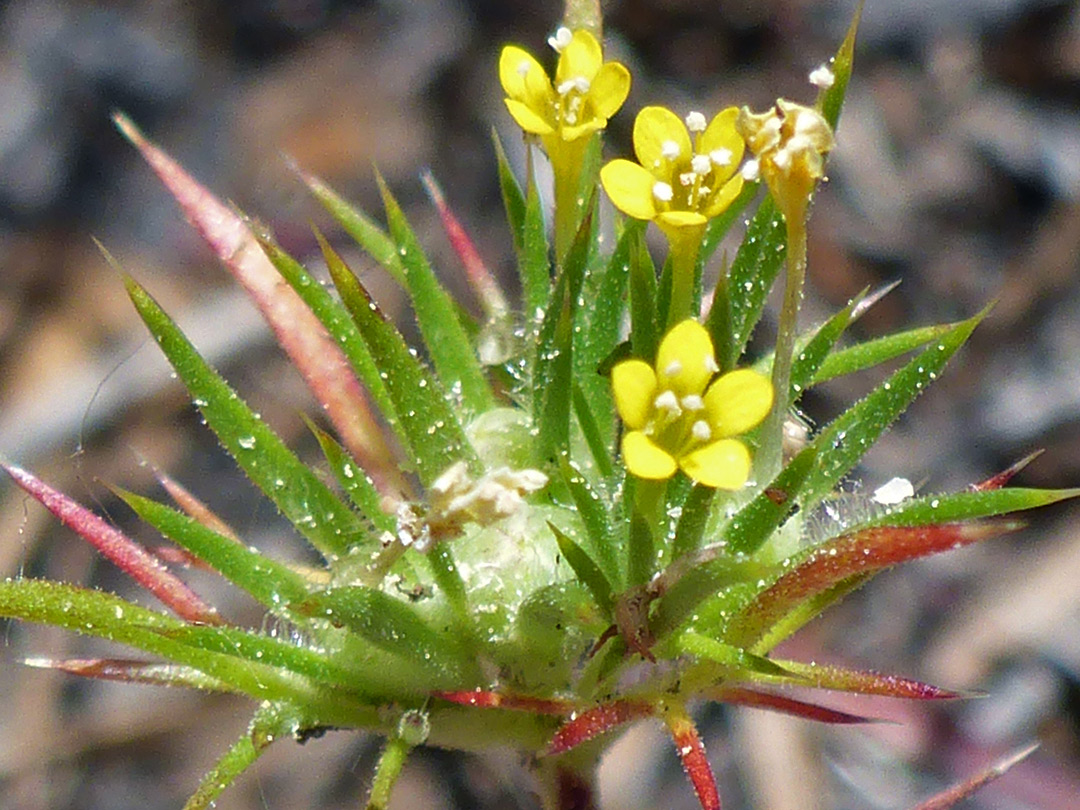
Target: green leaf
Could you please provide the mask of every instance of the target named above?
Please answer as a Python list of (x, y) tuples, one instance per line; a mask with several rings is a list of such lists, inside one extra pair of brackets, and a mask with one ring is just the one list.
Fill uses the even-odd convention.
[[(730, 677), (737, 677), (741, 672), (772, 677), (786, 677), (794, 681), (790, 673), (767, 658), (752, 654), (743, 649), (725, 643), (693, 631), (685, 631), (674, 638), (674, 643), (681, 652), (720, 665), (722, 669), (727, 671)], [(716, 667), (707, 667), (712, 682), (716, 680)]]
[(725, 210), (708, 222), (699, 253), (698, 261), (701, 268), (706, 265), (734, 224), (757, 195), (760, 187), (760, 182), (745, 182), (740, 193), (729, 205)]
[[(744, 351), (761, 316), (765, 301), (776, 277), (786, 258), (786, 231), (784, 222), (771, 197), (767, 196), (759, 206), (747, 229), (746, 235), (733, 260), (728, 275), (728, 292), (730, 300), (731, 335), (729, 357), (719, 357), (721, 368), (733, 368)], [(728, 341), (719, 341), (717, 346), (722, 346)]]
[[(611, 461), (612, 453), (612, 446), (606, 438), (589, 404), (580, 384), (580, 377), (575, 377), (572, 382), (573, 408), (582, 434), (588, 446), (594, 463), (601, 476), (608, 478), (615, 474)], [(605, 421), (610, 433), (614, 425), (613, 415)]]
[(657, 280), (656, 271), (645, 240), (645, 229), (642, 228), (631, 235), (629, 277), (631, 326), (630, 335), (634, 356), (651, 363), (655, 357), (659, 341), (657, 319)]
[(161, 503), (117, 488), (113, 490), (144, 520), (168, 538), (214, 568), (230, 581), (250, 594), (260, 603), (272, 610), (280, 610), (284, 604), (301, 599), (308, 593), (306, 581), (290, 568), (204, 526), (193, 519)]
[(751, 554), (759, 549), (788, 518), (796, 510), (797, 496), (817, 467), (818, 447), (812, 444), (806, 447), (778, 474), (774, 480), (736, 513), (725, 525), (723, 535), (730, 551), (736, 554)]
[(887, 508), (884, 514), (859, 523), (845, 531), (854, 531), (869, 527), (887, 526), (914, 527), (962, 521), (1008, 514), (1037, 508), (1080, 496), (1080, 488), (1055, 490), (1011, 487), (985, 491), (971, 491), (948, 494), (932, 495), (909, 499)]
[(674, 561), (687, 554), (695, 552), (700, 548), (709, 515), (709, 510), (716, 493), (716, 489), (700, 484), (695, 484), (680, 509), (680, 516), (676, 525), (675, 535), (671, 550), (670, 560)]
[(396, 328), (384, 318), (357, 278), (333, 250), (325, 246), (325, 256), (332, 279), (383, 375), (389, 395), (399, 416), (402, 433), (406, 437), (407, 451), (411, 453), (421, 482), (427, 487), (456, 461), (465, 460), (476, 472), (479, 462), (438, 381), (413, 354)]
[(405, 271), (405, 282), (419, 327), (435, 369), (445, 388), (450, 391), (460, 390), (461, 400), (466, 409), (478, 415), (494, 406), (494, 397), (466, 330), (459, 319), (457, 307), (435, 276), (420, 244), (400, 207), (381, 176), (376, 174), (386, 213), (390, 233), (397, 246), (398, 254)]
[(830, 352), (852, 321), (855, 310), (864, 299), (868, 291), (864, 289), (859, 295), (851, 299), (847, 305), (818, 328), (814, 333), (796, 352), (792, 366), (790, 382), (789, 405), (797, 401), (823, 363), (827, 361)]
[(619, 507), (610, 507), (604, 500), (591, 486), (579, 470), (566, 459), (560, 459), (560, 468), (563, 480), (571, 496), (591, 547), (592, 555), (596, 559), (608, 582), (618, 585), (622, 580), (617, 543), (612, 530), (614, 519), (613, 512)]
[(302, 614), (320, 618), (353, 631), (375, 646), (403, 660), (416, 669), (418, 675), (426, 676), (444, 684), (442, 688), (461, 689), (463, 684), (483, 682), (474, 660), (468, 655), (449, 618), (425, 617), (412, 606), (383, 592), (362, 586), (344, 586), (329, 589), (311, 596), (301, 603), (291, 606)]
[(550, 249), (543, 214), (542, 203), (534, 181), (530, 181), (527, 186), (525, 209), (522, 231), (522, 244), (518, 258), (518, 268), (526, 319), (531, 322), (537, 319), (537, 313), (546, 311), (552, 300), (551, 270), (549, 256)]
[(155, 300), (129, 276), (124, 281), (129, 295), (140, 315), (221, 443), (250, 479), (272, 500), (291, 523), (327, 558), (336, 558), (357, 544), (377, 542), (364, 522), (354, 513), (306, 466), (295, 456), (277, 436), (239, 397), (236, 393), (202, 358), (172, 320), (163, 312)]
[(821, 365), (807, 383), (807, 387), (841, 376), (854, 373), (886, 362), (916, 349), (932, 341), (940, 338), (959, 324), (953, 323), (917, 328), (871, 340), (835, 352), (826, 357)]
[[(353, 369), (372, 397), (383, 416), (392, 427), (397, 428), (397, 421), (394, 409), (379, 371), (353, 321), (346, 310), (317, 279), (310, 275), (304, 267), (278, 246), (266, 231), (253, 230), (264, 252), (281, 275), (299, 295), (316, 316), (343, 351)], [(321, 244), (326, 242), (317, 230), (316, 237)]]
[(941, 372), (950, 358), (964, 343), (977, 325), (989, 311), (989, 307), (975, 316), (956, 325), (941, 337), (938, 342), (919, 354), (866, 397), (847, 410), (824, 429), (809, 446), (818, 450), (817, 464), (797, 496), (803, 509), (811, 508), (830, 492), (877, 440), (885, 430)]
[(574, 571), (580, 581), (587, 587), (600, 608), (609, 619), (612, 615), (614, 601), (612, 585), (600, 568), (584, 550), (549, 520), (548, 525), (555, 537), (562, 555)]
[(863, 8), (862, 0), (860, 0), (846, 34), (830, 66), (834, 76), (834, 81), (831, 87), (822, 90), (818, 99), (818, 107), (832, 128), (836, 130), (853, 66), (855, 42)]
[(373, 482), (340, 445), (331, 436), (305, 417), (309, 429), (316, 438), (335, 478), (341, 488), (354, 506), (382, 532), (394, 532), (396, 528), (396, 518), (382, 510), (382, 496), (375, 487)]
[(359, 245), (368, 254), (385, 269), (390, 276), (402, 287), (406, 286), (405, 272), (395, 242), (377, 222), (358, 208), (351, 205), (318, 177), (307, 174), (297, 169), (300, 176), (315, 197), (339, 224)]
[(503, 202), (515, 249), (520, 253), (524, 244), (524, 228), (526, 213), (526, 202), (525, 197), (516, 178), (513, 173), (496, 129), (492, 127), (492, 138), (496, 155), (498, 176)]

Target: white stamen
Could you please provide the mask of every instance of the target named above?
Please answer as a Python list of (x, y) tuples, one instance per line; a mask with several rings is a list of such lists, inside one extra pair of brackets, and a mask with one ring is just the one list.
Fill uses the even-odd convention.
[(674, 160), (678, 158), (681, 152), (680, 145), (675, 140), (664, 140), (661, 145), (661, 155), (668, 160)]
[(566, 46), (569, 45), (572, 40), (573, 35), (569, 28), (564, 26), (559, 28), (554, 35), (548, 38), (548, 44), (557, 52), (561, 53)]
[(876, 489), (871, 497), (873, 501), (882, 505), (894, 505), (914, 496), (914, 489), (910, 481), (899, 477), (895, 477)]
[(756, 160), (748, 160), (742, 168), (741, 173), (745, 181), (749, 182), (753, 182), (759, 179), (760, 173), (760, 163)]
[(711, 374), (716, 373), (720, 370), (715, 358), (711, 355), (706, 355), (704, 359), (704, 364), (705, 370)]
[(704, 132), (707, 126), (707, 122), (705, 116), (701, 113), (697, 111), (692, 111), (686, 116), (685, 120), (688, 130), (692, 133)]
[(677, 415), (681, 413), (677, 398), (671, 390), (666, 390), (654, 400), (654, 406), (657, 410), (664, 411)]
[(694, 172), (686, 172), (679, 174), (679, 181), (681, 186), (689, 186), (693, 184), (697, 176)]
[(670, 202), (673, 197), (673, 189), (668, 183), (658, 182), (654, 184), (652, 191), (654, 197), (658, 200), (664, 202)]
[(692, 427), (692, 434), (694, 438), (700, 441), (707, 441), (711, 439), (711, 430), (708, 424), (703, 420), (697, 420)]
[(809, 75), (809, 82), (813, 85), (822, 89), (827, 89), (831, 88), (835, 81), (835, 76), (829, 67), (823, 64), (812, 71)]
[(664, 370), (664, 374), (669, 377), (677, 376), (682, 370), (682, 365), (680, 361), (676, 359), (671, 361)]
[(522, 60), (519, 64), (516, 69), (517, 74), (523, 78), (527, 76), (529, 72), (531, 67), (531, 63), (527, 60)]
[(697, 395), (687, 395), (681, 399), (681, 404), (684, 409), (688, 411), (700, 411), (705, 407), (702, 398)]
[(580, 94), (587, 94), (591, 87), (591, 83), (590, 80), (583, 76), (576, 76), (571, 79), (574, 85), (574, 87)]
[(731, 164), (733, 156), (731, 149), (721, 148), (712, 151), (708, 154), (710, 159), (716, 166), (727, 166)]
[(804, 134), (799, 134), (797, 129), (797, 133), (789, 139), (785, 147), (787, 151), (793, 154), (809, 151), (813, 148), (813, 144), (809, 137)]
[(575, 79), (567, 79), (560, 83), (556, 88), (557, 93), (561, 96), (567, 95), (570, 91), (576, 88)]
[(791, 161), (791, 153), (785, 148), (777, 151), (773, 158), (773, 162), (778, 169), (784, 171), (790, 167)]
[(577, 124), (577, 112), (574, 110), (569, 110), (564, 114), (563, 119), (566, 124), (573, 126)]
[(709, 155), (697, 154), (692, 157), (691, 164), (693, 170), (696, 174), (704, 176), (710, 173), (712, 169), (712, 163)]
[(711, 188), (702, 184), (698, 189), (698, 198), (702, 199), (708, 196), (711, 192)]

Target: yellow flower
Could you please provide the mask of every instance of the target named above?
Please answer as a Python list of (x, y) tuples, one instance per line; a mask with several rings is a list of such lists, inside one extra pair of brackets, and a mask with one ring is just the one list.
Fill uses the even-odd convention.
[(623, 159), (611, 161), (601, 169), (601, 180), (608, 195), (619, 210), (634, 218), (653, 221), (672, 239), (683, 229), (702, 230), (708, 220), (720, 214), (742, 190), (743, 178), (737, 171), (744, 152), (744, 141), (734, 127), (738, 111), (735, 107), (723, 110), (708, 123), (700, 112), (691, 112), (684, 123), (675, 113), (663, 107), (652, 106), (641, 109), (635, 121), (633, 140), (638, 163)]
[(548, 42), (559, 52), (554, 85), (538, 61), (530, 53), (511, 44), (502, 49), (499, 65), (500, 81), (507, 96), (505, 103), (512, 117), (525, 132), (540, 136), (550, 158), (555, 162), (564, 142), (574, 142), (604, 128), (608, 119), (622, 106), (629, 92), (630, 74), (626, 67), (616, 62), (603, 62), (601, 46), (590, 32), (583, 30), (572, 32), (562, 27)]
[(834, 146), (833, 134), (830, 126), (818, 110), (779, 98), (773, 109), (765, 113), (755, 114), (745, 107), (739, 113), (736, 125), (756, 158), (761, 175), (765, 180), (774, 199), (788, 220), (804, 218), (809, 199), (816, 183), (824, 174), (824, 157)]
[(706, 486), (732, 490), (742, 487), (749, 478), (751, 459), (747, 445), (733, 437), (752, 429), (764, 419), (774, 402), (771, 382), (750, 369), (739, 369), (713, 379), (718, 371), (712, 341), (705, 327), (689, 318), (671, 328), (659, 345), (655, 368), (640, 359), (622, 361), (612, 369), (612, 383), (617, 409), (628, 430), (622, 440), (622, 458), (631, 473), (641, 478), (659, 480), (670, 478), (680, 467), (690, 478)]

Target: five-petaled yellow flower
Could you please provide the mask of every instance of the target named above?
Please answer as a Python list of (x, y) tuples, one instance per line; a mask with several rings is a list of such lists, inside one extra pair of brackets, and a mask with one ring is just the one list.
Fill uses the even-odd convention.
[(773, 404), (773, 388), (768, 379), (749, 369), (731, 371), (718, 377), (713, 344), (706, 328), (690, 318), (677, 324), (662, 338), (654, 368), (638, 358), (620, 362), (612, 369), (612, 383), (618, 413), (628, 429), (622, 440), (622, 458), (631, 473), (641, 478), (659, 480), (670, 478), (679, 468), (695, 481), (710, 487), (732, 490), (742, 487), (750, 477), (751, 455), (745, 444), (734, 437), (752, 429), (764, 419)]
[(500, 81), (507, 96), (505, 103), (512, 117), (525, 132), (539, 136), (554, 164), (565, 149), (564, 144), (578, 141), (605, 127), (608, 120), (625, 102), (630, 86), (630, 74), (625, 66), (617, 62), (603, 62), (601, 45), (591, 33), (585, 30), (572, 31), (561, 27), (549, 41), (559, 53), (554, 85), (536, 58), (524, 50), (511, 44), (502, 49), (499, 64)]
[(833, 148), (834, 140), (831, 128), (818, 110), (779, 98), (774, 107), (766, 113), (755, 114), (745, 107), (739, 112), (736, 126), (757, 158), (760, 174), (765, 180), (774, 199), (788, 220), (804, 218), (809, 199), (816, 183), (824, 174), (824, 155)]
[(737, 171), (744, 153), (744, 140), (734, 128), (738, 110), (734, 107), (723, 110), (708, 123), (700, 112), (691, 112), (684, 121), (665, 107), (651, 106), (642, 109), (636, 117), (633, 133), (634, 150), (639, 163), (623, 159), (615, 159), (602, 168), (601, 177), (605, 190), (615, 206), (630, 217), (654, 221), (673, 241), (680, 230), (691, 229), (700, 234), (708, 220), (720, 214), (740, 194), (744, 179)]

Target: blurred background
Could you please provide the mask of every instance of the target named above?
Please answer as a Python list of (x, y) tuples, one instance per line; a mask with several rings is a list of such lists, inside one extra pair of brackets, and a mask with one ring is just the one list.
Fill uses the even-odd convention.
[[(299, 414), (314, 407), (260, 321), (108, 118), (121, 108), (217, 194), (269, 223), (289, 250), (311, 257), (310, 220), (321, 225), (387, 297), (391, 290), (331, 226), (286, 167), (285, 152), (375, 214), (380, 211), (370, 165), (379, 164), (451, 285), (461, 289), (461, 272), (419, 187), (418, 168), (431, 166), (490, 266), (509, 275), (513, 265), (491, 154), (492, 124), (518, 158), (522, 147), (502, 104), (495, 67), (499, 47), (511, 39), (541, 54), (561, 14), (561, 4), (497, 0), (235, 0), (229, 2), (21, 0), (0, 5), (0, 452), (155, 544), (97, 481), (160, 495), (146, 461), (169, 471), (258, 545), (288, 559), (300, 548), (204, 430), (127, 302), (121, 283), (90, 241), (95, 235), (171, 312), (204, 352), (295, 448), (313, 451)], [(868, 0), (852, 81), (828, 177), (812, 213), (807, 324), (821, 320), (868, 284), (903, 283), (855, 326), (859, 337), (969, 316), (994, 297), (999, 303), (941, 382), (887, 435), (859, 472), (868, 489), (900, 474), (931, 491), (963, 488), (1041, 447), (1047, 451), (1015, 481), (1026, 486), (1070, 486), (1080, 480), (1080, 3), (1057, 0)], [(787, 655), (900, 673), (989, 696), (948, 705), (832, 701), (832, 705), (896, 719), (867, 729), (834, 729), (746, 710), (700, 709), (706, 740), (728, 808), (899, 810), (1036, 739), (1042, 750), (964, 806), (984, 810), (1057, 810), (1080, 805), (1080, 534), (1076, 506), (1042, 510), (1022, 533), (885, 574), (798, 635)], [(204, 771), (245, 727), (251, 706), (239, 700), (81, 681), (20, 666), (19, 658), (92, 655), (108, 648), (48, 628), (5, 626), (0, 666), (0, 806), (30, 810), (179, 808)], [(630, 100), (610, 126), (609, 155), (627, 154), (634, 111), (649, 102), (710, 113), (733, 103), (763, 108), (779, 95), (809, 102), (808, 72), (832, 55), (854, 10), (849, 0), (624, 0), (606, 3), (606, 46), (635, 76)], [(360, 807), (378, 746), (360, 734), (334, 733), (304, 746), (280, 743), (217, 804), (232, 810)], [(0, 485), (0, 574), (57, 577), (132, 594), (128, 582), (4, 481)], [(394, 803), (398, 808), (534, 807), (513, 754), (464, 757), (426, 750), (411, 761)], [(614, 810), (697, 806), (668, 741), (648, 724), (632, 729), (604, 764), (602, 806)], [(810, 423), (823, 423), (873, 382), (856, 378), (815, 393), (805, 404)], [(193, 582), (229, 615), (258, 627), (260, 614), (207, 577)]]

